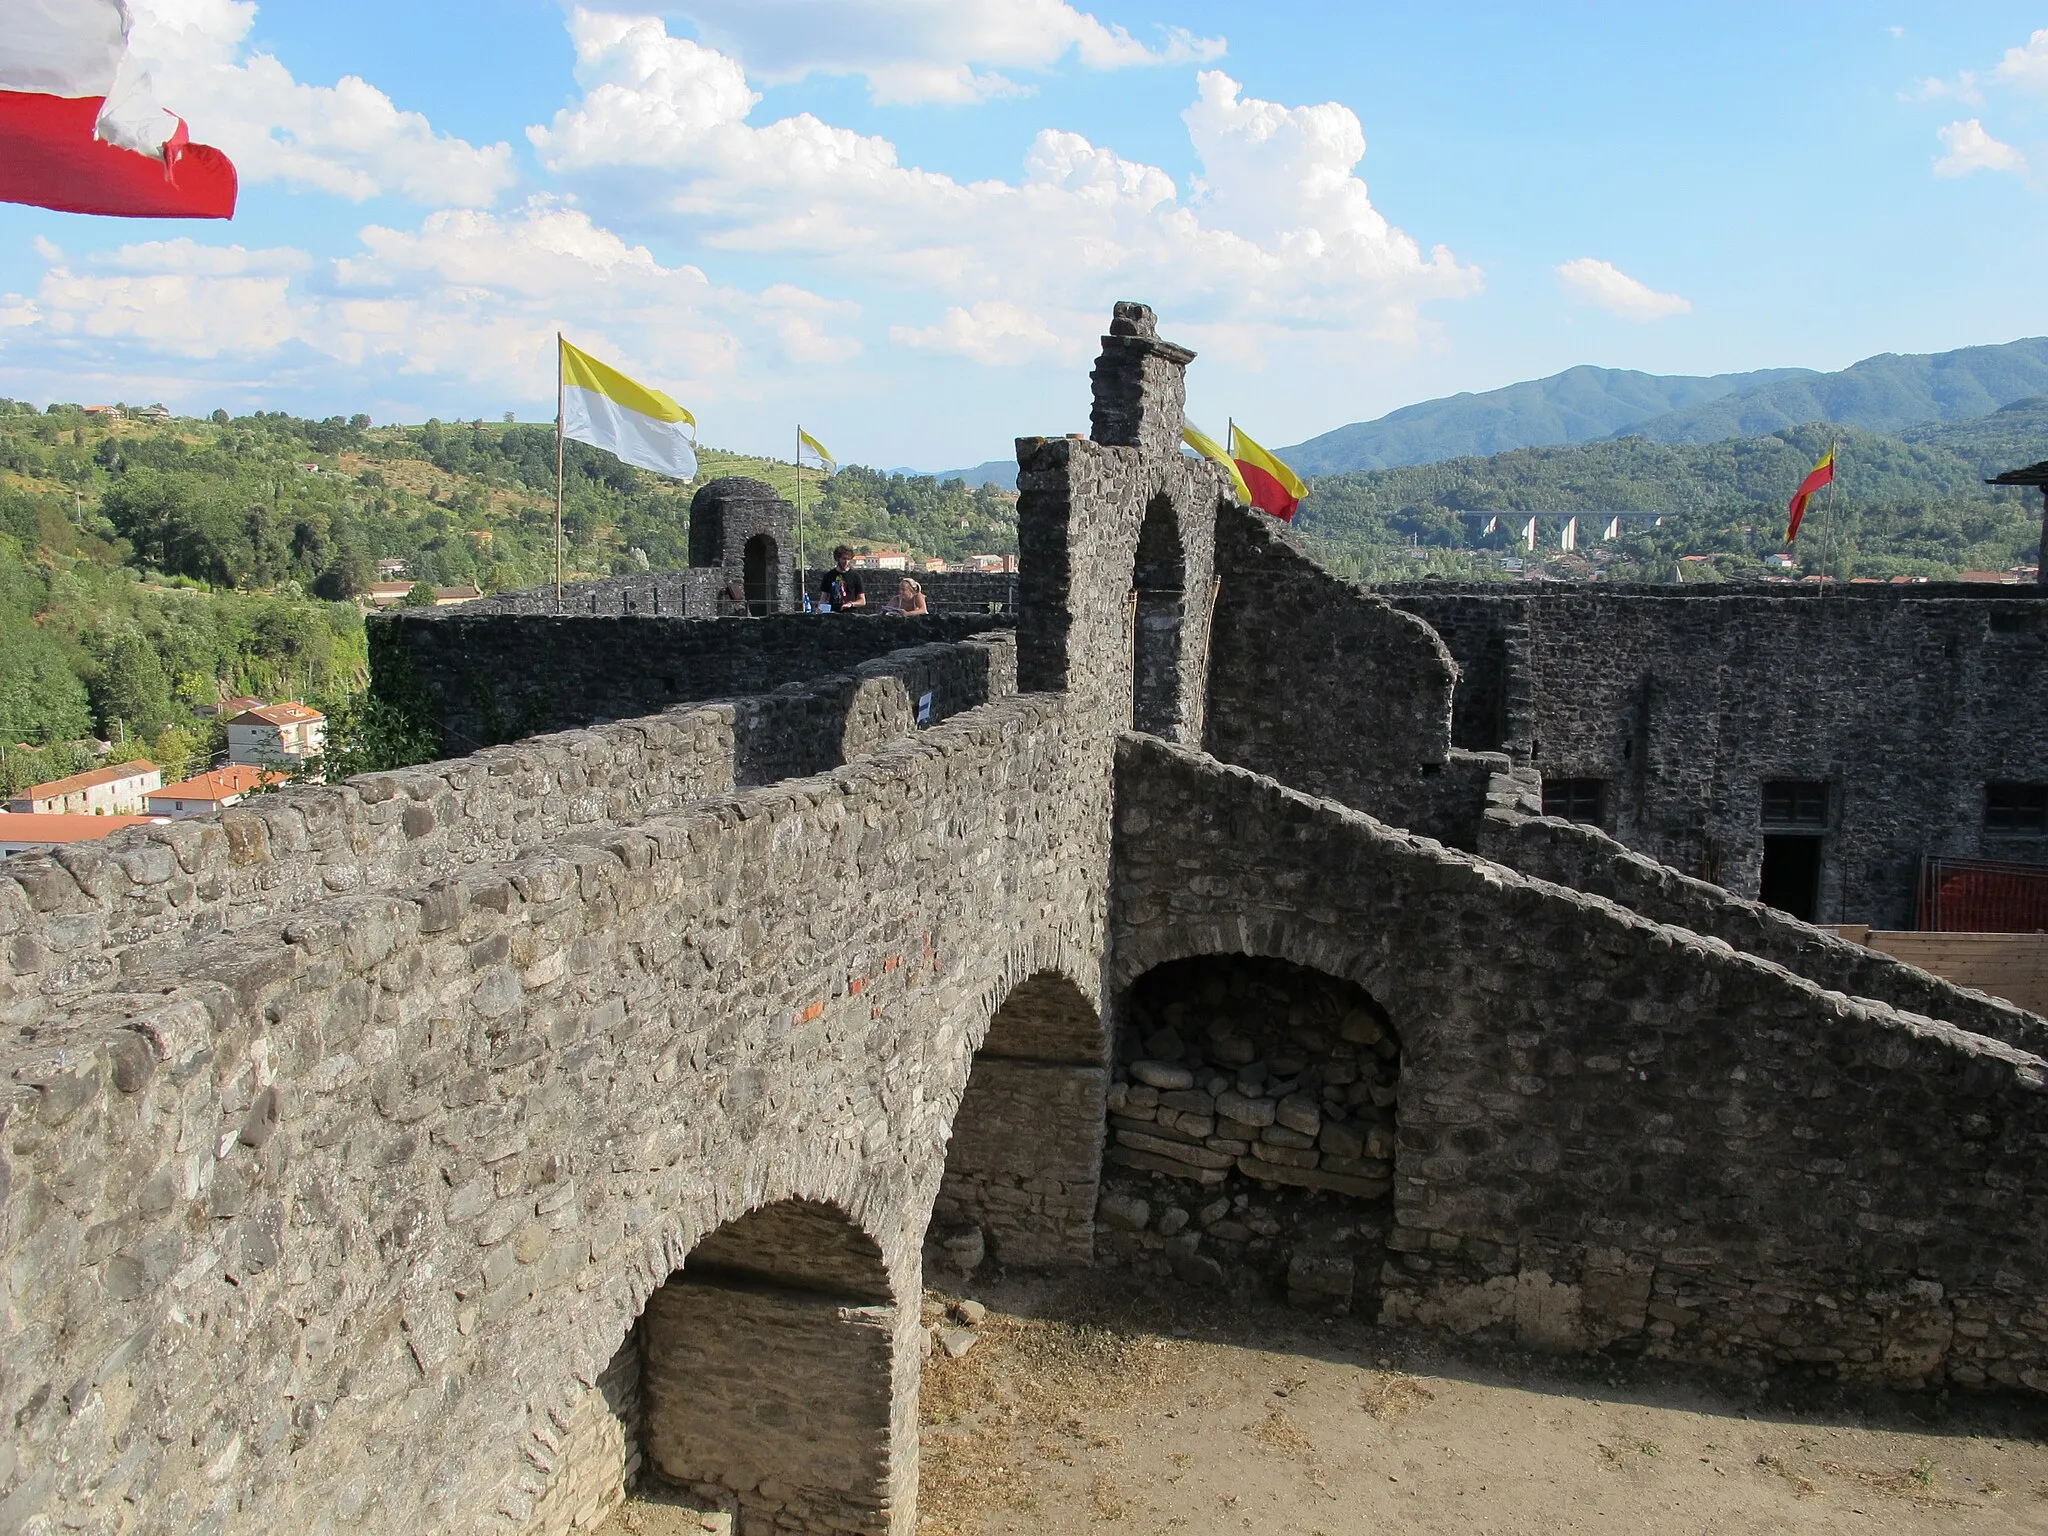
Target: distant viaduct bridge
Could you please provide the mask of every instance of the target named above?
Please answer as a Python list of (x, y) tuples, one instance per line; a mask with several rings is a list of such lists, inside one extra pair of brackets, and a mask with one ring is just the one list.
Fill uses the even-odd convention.
[(2046, 1024), (1759, 908), (1534, 810), (1540, 757), (1452, 746), (1460, 666), (1433, 624), (1323, 574), (1178, 447), (1185, 352), (1155, 337), (1149, 310), (1121, 305), (1096, 370), (1093, 436), (1020, 440), (1020, 588), (1014, 629), (966, 621), (405, 616), (378, 629), (378, 668), (452, 707), (488, 684), (508, 717), (572, 728), (0, 866), (0, 1122), (1, 1530), (565, 1532), (590, 1523), (644, 1469), (736, 1511), (743, 1529), (907, 1533), (915, 1512), (922, 1244), (933, 1221), (976, 1225), (1008, 1266), (1089, 1264), (1109, 1127), (1104, 1106), (1136, 1050), (1124, 1026), (1134, 984), (1176, 960), (1265, 956), (1362, 987), (1400, 1043), (1387, 1250), (1372, 1283), (1383, 1316), (1567, 1350), (1620, 1346), (1685, 1360), (1814, 1364), (1855, 1379), (2048, 1386)]

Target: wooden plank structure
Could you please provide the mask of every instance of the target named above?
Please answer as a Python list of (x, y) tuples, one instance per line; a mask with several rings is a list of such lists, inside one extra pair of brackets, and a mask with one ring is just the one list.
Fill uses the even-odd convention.
[(2042, 532), (2041, 547), (2037, 555), (2036, 585), (2048, 586), (2048, 459), (2025, 467), (2005, 472), (1986, 480), (1986, 484), (2038, 488), (2043, 494)]
[(1833, 930), (1842, 938), (1885, 953), (1946, 980), (2000, 997), (2032, 1012), (2048, 1017), (2048, 934), (1875, 931), (1861, 925), (1839, 925)]

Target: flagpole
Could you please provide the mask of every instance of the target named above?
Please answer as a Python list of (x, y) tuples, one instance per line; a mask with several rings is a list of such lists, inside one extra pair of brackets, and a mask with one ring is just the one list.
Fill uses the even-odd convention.
[(563, 335), (558, 331), (557, 340), (558, 404), (557, 413), (557, 448), (556, 459), (557, 481), (555, 505), (556, 611), (559, 616), (563, 610), (563, 534), (565, 391), (562, 357)]
[(794, 467), (796, 479), (797, 503), (797, 553), (799, 577), (799, 590), (796, 596), (796, 611), (802, 611), (802, 604), (807, 592), (807, 567), (804, 544), (804, 504), (802, 470), (802, 428), (799, 422), (796, 428), (796, 436)]
[(1831, 554), (1833, 535), (1835, 530), (1836, 494), (1839, 466), (1836, 456), (1838, 449), (1838, 439), (1831, 439), (1829, 452), (1830, 476), (1827, 488), (1828, 493), (1827, 522), (1823, 540), (1821, 582), (1824, 596), (1828, 577), (1828, 567)]

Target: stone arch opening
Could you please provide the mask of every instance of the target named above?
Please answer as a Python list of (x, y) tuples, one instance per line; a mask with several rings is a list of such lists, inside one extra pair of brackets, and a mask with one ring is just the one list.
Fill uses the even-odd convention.
[(1132, 728), (1173, 740), (1181, 740), (1185, 724), (1181, 680), (1182, 641), (1186, 615), (1185, 558), (1178, 517), (1170, 498), (1160, 494), (1149, 502), (1139, 534), (1132, 575)]
[(1055, 971), (1042, 971), (1015, 985), (997, 1010), (974, 1061), (953, 1125), (931, 1228), (934, 1267), (970, 1273), (987, 1257), (1006, 1266), (1047, 1267), (1091, 1263), (1108, 1081), (1104, 1032), (1097, 1010), (1074, 982)]
[(776, 610), (776, 588), (779, 571), (779, 552), (775, 540), (767, 533), (758, 533), (747, 539), (743, 552), (743, 589), (750, 615), (761, 616)]
[(1281, 1293), (1293, 1305), (1342, 1314), (1376, 1291), (1391, 1222), (1401, 1044), (1387, 1011), (1360, 986), (1323, 972), (1277, 959), (1218, 953), (1168, 961), (1139, 976), (1126, 993), (1114, 1077), (1106, 1097), (1109, 1144), (1098, 1216), (1098, 1253), (1105, 1259), (1194, 1282)]
[(710, 1233), (689, 1253), (685, 1266), (654, 1292), (605, 1379), (624, 1379), (637, 1356), (638, 1392), (611, 1391), (637, 1413), (638, 1449), (626, 1463), (691, 1493), (706, 1508), (731, 1510), (738, 1529), (878, 1533), (895, 1530), (893, 1511), (908, 1508), (914, 1487), (915, 1447), (902, 1448), (903, 1434), (914, 1435), (915, 1352), (899, 1347), (899, 1316), (883, 1255), (874, 1240), (838, 1208), (810, 1201), (788, 1200), (753, 1210)]

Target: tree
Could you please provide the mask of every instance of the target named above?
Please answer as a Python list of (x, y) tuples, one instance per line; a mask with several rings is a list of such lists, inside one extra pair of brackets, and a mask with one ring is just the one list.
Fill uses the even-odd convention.
[(329, 601), (347, 601), (367, 592), (374, 580), (375, 571), (374, 564), (360, 546), (346, 542), (337, 547), (330, 562), (312, 584), (315, 595)]
[(173, 712), (169, 684), (156, 649), (139, 631), (124, 628), (102, 642), (97, 673), (91, 685), (92, 703), (103, 730), (112, 733), (115, 721), (120, 721), (130, 737), (153, 736), (167, 724)]
[(360, 432), (368, 430), (372, 424), (372, 418), (366, 413), (356, 413), (349, 418), (349, 426), (353, 431)]
[(401, 602), (401, 606), (407, 608), (431, 608), (437, 604), (437, 590), (431, 582), (421, 580), (415, 582)]
[(161, 768), (164, 784), (178, 782), (207, 767), (202, 738), (197, 731), (167, 724), (155, 737), (149, 748), (149, 758)]
[(40, 745), (83, 737), (91, 729), (92, 719), (87, 688), (74, 673), (66, 656), (43, 631), (31, 625), (0, 635), (0, 649), (9, 659), (0, 669), (0, 744), (23, 742)]
[(223, 426), (229, 425), (231, 420), (229, 413), (223, 408), (216, 408), (211, 414), (211, 419), (216, 425)]

